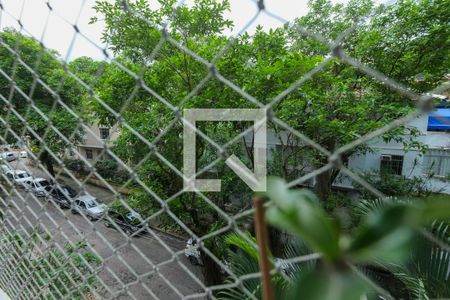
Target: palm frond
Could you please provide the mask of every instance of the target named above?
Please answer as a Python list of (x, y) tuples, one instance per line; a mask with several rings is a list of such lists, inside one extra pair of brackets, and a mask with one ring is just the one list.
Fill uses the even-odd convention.
[[(240, 249), (249, 255), (256, 260), (258, 259), (258, 251), (256, 247), (253, 246), (257, 243), (255, 238), (249, 233), (248, 232), (244, 232), (246, 238), (243, 237), (239, 234), (234, 232), (227, 235), (224, 240), (227, 245), (231, 245), (236, 247)], [(253, 241), (253, 245), (249, 242), (249, 241)]]
[[(413, 273), (424, 281), (426, 289), (430, 297), (450, 297), (450, 252), (431, 241), (423, 237), (420, 237), (414, 254), (410, 268)], [(449, 224), (445, 222), (434, 222), (428, 230), (433, 235), (435, 239), (439, 240), (447, 245), (450, 245), (450, 233)]]
[[(242, 251), (234, 252), (228, 249), (228, 257), (227, 259), (229, 270), (232, 273), (237, 277), (240, 277), (247, 274), (257, 273), (259, 271), (259, 267), (257, 261), (247, 253)], [(235, 300), (250, 299), (250, 297), (244, 293), (244, 292), (239, 286), (234, 288), (230, 288), (219, 292), (218, 295), (218, 299), (227, 300)], [(256, 298), (260, 298), (260, 288), (261, 290), (260, 281), (257, 277), (253, 279), (242, 280), (242, 287), (246, 289), (249, 293), (253, 294)], [(225, 284), (235, 283), (233, 277), (229, 277), (225, 280)]]
[[(284, 250), (284, 257), (287, 259), (291, 259), (302, 256), (307, 255), (312, 253), (310, 249), (301, 241), (297, 239), (289, 241), (286, 246)], [(296, 278), (303, 272), (307, 270), (309, 271), (314, 269), (317, 260), (312, 260), (307, 262), (297, 263), (289, 263), (289, 270), (288, 274), (292, 279)]]
[[(412, 249), (410, 261), (407, 265), (388, 264), (384, 264), (384, 267), (397, 277), (406, 287), (412, 299), (421, 300), (425, 300), (431, 298), (448, 298), (450, 295), (450, 253), (425, 237), (421, 236), (417, 236), (417, 240), (414, 249)], [(450, 229), (448, 223), (444, 222), (434, 222), (431, 227), (427, 229), (436, 239), (444, 243), (448, 244), (450, 240), (449, 233)]]

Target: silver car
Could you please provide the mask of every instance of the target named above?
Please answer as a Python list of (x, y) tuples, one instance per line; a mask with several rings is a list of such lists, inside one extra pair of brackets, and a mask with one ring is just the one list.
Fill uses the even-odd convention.
[(8, 162), (14, 161), (16, 159), (16, 155), (12, 152), (5, 152), (1, 154), (1, 158), (7, 161)]
[(84, 214), (91, 221), (99, 219), (105, 214), (106, 209), (106, 205), (98, 203), (96, 198), (90, 195), (84, 195), (76, 198), (72, 205), (71, 210), (72, 214)]
[(26, 191), (30, 191), (33, 192), (36, 196), (41, 197), (45, 197), (49, 195), (48, 188), (51, 187), (51, 182), (44, 178), (30, 178), (32, 179), (25, 180), (23, 183), (24, 186)]

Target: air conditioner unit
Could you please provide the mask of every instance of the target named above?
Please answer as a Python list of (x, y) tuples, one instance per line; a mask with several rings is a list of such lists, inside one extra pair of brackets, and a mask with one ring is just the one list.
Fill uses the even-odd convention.
[(384, 161), (391, 161), (392, 159), (392, 155), (381, 155), (381, 160)]

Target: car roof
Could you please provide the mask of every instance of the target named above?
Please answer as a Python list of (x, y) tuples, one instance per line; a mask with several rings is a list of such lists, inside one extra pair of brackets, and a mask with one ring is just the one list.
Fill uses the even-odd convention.
[(27, 173), (27, 174), (29, 173), (23, 170), (14, 170), (13, 172), (16, 174), (20, 174)]
[(96, 198), (90, 195), (81, 195), (83, 196), (79, 196), (78, 199), (82, 201), (87, 201), (92, 200), (96, 201)]
[(35, 178), (34, 181), (38, 182), (39, 181), (48, 181), (48, 180), (44, 178), (38, 177), (39, 178)]

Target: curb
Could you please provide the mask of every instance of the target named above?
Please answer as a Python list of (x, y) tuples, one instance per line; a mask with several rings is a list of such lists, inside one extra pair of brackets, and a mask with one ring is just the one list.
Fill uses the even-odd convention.
[[(93, 185), (110, 191), (110, 189), (100, 180), (92, 178), (87, 178), (87, 182)], [(130, 194), (130, 190), (125, 188), (121, 188), (118, 186), (110, 183), (109, 185), (117, 192), (123, 195), (127, 196)], [(60, 175), (66, 177), (70, 177), (72, 176), (68, 175), (66, 170), (61, 171), (58, 167), (54, 167), (55, 171), (60, 172)], [(81, 180), (82, 180), (86, 179), (79, 176), (74, 172), (72, 172), (73, 177), (75, 177)]]
[(151, 230), (159, 232), (169, 236), (175, 239), (182, 241), (185, 241), (190, 238), (187, 237), (184, 237), (180, 235), (174, 233), (168, 232), (156, 227), (149, 224), (148, 226)]

